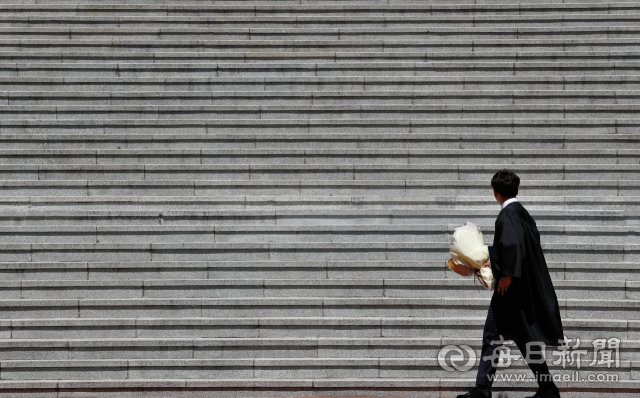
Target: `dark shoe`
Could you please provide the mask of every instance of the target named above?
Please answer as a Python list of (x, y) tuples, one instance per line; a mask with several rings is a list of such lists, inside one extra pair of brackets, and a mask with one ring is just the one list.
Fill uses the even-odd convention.
[(558, 389), (556, 385), (552, 383), (549, 384), (545, 385), (544, 385), (539, 388), (535, 395), (526, 398), (560, 398), (559, 390)]
[(477, 386), (473, 388), (468, 392), (466, 394), (458, 395), (457, 398), (491, 398), (491, 392), (488, 388), (484, 389), (482, 389)]

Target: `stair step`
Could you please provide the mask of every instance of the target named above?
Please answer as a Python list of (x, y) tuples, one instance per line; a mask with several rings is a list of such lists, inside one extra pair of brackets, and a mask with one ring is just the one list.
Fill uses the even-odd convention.
[[(459, 338), (476, 338), (481, 334), (487, 309), (479, 310), (470, 317), (413, 317), (409, 318), (387, 317), (303, 317), (297, 316), (281, 318), (275, 317), (212, 318), (206, 317), (154, 318), (68, 318), (60, 317), (52, 319), (14, 319), (0, 321), (0, 336), (5, 339), (80, 339), (143, 338), (163, 339), (168, 338), (288, 338), (296, 339), (313, 338)], [(563, 328), (568, 337), (578, 336), (583, 340), (616, 337), (622, 339), (638, 340), (640, 334), (640, 321), (634, 320), (599, 319), (574, 319), (563, 316)]]
[(492, 39), (506, 38), (511, 39), (524, 38), (533, 39), (537, 38), (554, 39), (568, 38), (577, 39), (585, 37), (605, 39), (637, 37), (637, 27), (632, 24), (617, 24), (613, 23), (609, 26), (587, 26), (579, 27), (549, 26), (542, 23), (536, 26), (488, 27), (462, 27), (458, 26), (444, 27), (420, 27), (354, 28), (334, 27), (312, 28), (273, 28), (261, 27), (227, 28), (209, 27), (205, 28), (161, 27), (22, 27), (0, 27), (0, 37), (11, 39), (75, 38), (86, 39), (93, 37), (104, 39), (139, 38), (143, 39), (158, 38), (197, 40), (224, 40), (281, 39), (298, 37), (308, 40), (339, 40), (344, 38), (391, 39), (407, 38), (427, 40), (432, 39), (462, 38), (469, 39), (479, 38)]
[[(9, 92), (45, 92), (61, 96), (71, 92), (87, 93), (108, 92), (122, 96), (126, 93), (144, 91), (161, 93), (167, 91), (178, 92), (187, 96), (192, 92), (218, 92), (231, 91), (238, 94), (269, 91), (273, 93), (285, 91), (295, 94), (334, 92), (339, 91), (360, 94), (372, 92), (389, 92), (395, 90), (410, 96), (414, 93), (433, 92), (445, 88), (463, 93), (467, 91), (490, 92), (494, 90), (536, 90), (542, 93), (546, 90), (557, 93), (596, 90), (609, 92), (634, 90), (640, 87), (640, 76), (632, 74), (622, 75), (590, 74), (586, 75), (552, 76), (504, 76), (499, 78), (490, 76), (380, 76), (322, 76), (269, 76), (263, 77), (247, 76), (171, 78), (151, 77), (138, 78), (116, 77), (97, 77), (93, 78), (71, 77), (0, 77), (0, 89)], [(559, 124), (568, 128), (578, 124), (586, 127), (594, 124), (593, 120), (570, 121), (560, 118), (548, 120), (547, 125)], [(390, 127), (410, 123), (421, 123), (420, 119), (381, 120), (377, 123), (386, 123)], [(523, 118), (509, 121), (516, 129), (525, 124), (540, 125), (540, 120)], [(506, 120), (485, 119), (465, 120), (480, 125), (506, 123)], [(210, 120), (191, 120), (183, 125), (216, 125), (220, 121)], [(20, 123), (27, 126), (38, 122), (7, 119), (2, 122), (8, 126)], [(85, 120), (87, 126), (103, 123), (109, 126), (117, 122), (112, 120)], [(637, 123), (636, 119), (612, 119), (609, 123), (619, 122), (622, 129), (629, 123)], [(144, 121), (132, 119), (127, 122), (131, 124), (173, 123), (170, 121)], [(330, 121), (316, 120), (301, 120), (296, 123), (312, 123), (326, 124)], [(241, 119), (227, 123), (258, 123), (261, 121)], [(281, 120), (283, 126), (297, 121)], [(442, 121), (446, 124), (461, 123), (461, 121)], [(337, 119), (331, 122), (345, 124), (344, 120)], [(50, 121), (54, 126), (56, 121)]]
[(534, 51), (521, 50), (517, 51), (477, 50), (457, 51), (452, 53), (416, 49), (416, 51), (385, 51), (381, 52), (369, 51), (359, 51), (355, 43), (353, 51), (335, 51), (329, 48), (322, 51), (287, 51), (283, 48), (279, 51), (229, 52), (189, 52), (167, 51), (162, 48), (152, 52), (98, 51), (87, 51), (81, 47), (72, 51), (42, 51), (38, 52), (26, 51), (0, 51), (0, 62), (41, 63), (45, 62), (63, 65), (86, 62), (131, 62), (172, 63), (181, 60), (192, 63), (229, 62), (261, 63), (268, 62), (285, 62), (289, 61), (304, 62), (312, 61), (341, 63), (346, 62), (364, 62), (368, 61), (379, 62), (425, 62), (439, 62), (448, 61), (467, 62), (492, 61), (503, 62), (508, 61), (512, 62), (585, 61), (636, 61), (640, 59), (640, 53), (633, 51)]
[[(275, 164), (271, 165), (257, 164), (244, 165), (240, 164), (211, 164), (207, 165), (187, 164), (123, 164), (119, 165), (109, 164), (0, 164), (0, 176), (5, 182), (16, 181), (4, 189), (19, 186), (20, 181), (38, 181), (39, 186), (46, 186), (46, 181), (69, 181), (74, 180), (76, 184), (80, 184), (79, 180), (92, 181), (92, 185), (103, 180), (105, 185), (114, 180), (136, 182), (144, 179), (149, 185), (152, 181), (191, 180), (222, 180), (237, 181), (246, 184), (251, 181), (272, 181), (276, 184), (288, 181), (326, 180), (381, 181), (402, 180), (407, 182), (424, 180), (433, 181), (465, 181), (490, 180), (495, 170), (503, 165), (473, 165), (469, 164), (451, 165), (410, 165), (390, 164), (386, 165), (364, 164)], [(521, 178), (531, 179), (535, 183), (526, 188), (531, 188), (545, 180), (551, 185), (557, 184), (558, 180), (571, 181), (578, 185), (588, 185), (588, 181), (634, 181), (640, 179), (640, 166), (631, 164), (612, 164), (598, 165), (576, 164), (511, 165), (510, 169), (518, 173)]]
[[(299, 196), (336, 195), (362, 195), (367, 193), (375, 195), (392, 195), (409, 197), (427, 195), (445, 195), (453, 193), (460, 195), (481, 195), (486, 191), (485, 182), (458, 180), (453, 181), (441, 180), (324, 180), (309, 181), (305, 180), (274, 180), (257, 181), (243, 180), (234, 181), (226, 180), (165, 180), (161, 181), (131, 180), (126, 181), (116, 180), (22, 180), (0, 181), (0, 196), (40, 196), (59, 195), (88, 196), (97, 195), (104, 196), (121, 195), (136, 196), (140, 195), (151, 196), (201, 196), (236, 195), (245, 196), (278, 195)], [(620, 196), (636, 195), (640, 181), (628, 180), (606, 180), (604, 175), (600, 180), (529, 180), (527, 184), (522, 183), (522, 193), (530, 195), (579, 195), (582, 191), (593, 195), (609, 196), (613, 190)]]
[(146, 78), (151, 77), (180, 78), (191, 77), (209, 77), (213, 74), (224, 77), (239, 76), (262, 76), (266, 77), (285, 76), (307, 77), (312, 76), (428, 76), (457, 76), (463, 73), (470, 76), (527, 76), (543, 74), (553, 76), (562, 76), (568, 74), (590, 74), (637, 75), (640, 68), (640, 61), (523, 61), (515, 62), (497, 61), (491, 62), (473, 61), (381, 62), (362, 61), (364, 62), (336, 62), (238, 63), (178, 63), (121, 63), (105, 62), (58, 64), (32, 62), (28, 63), (0, 63), (0, 75), (4, 77), (112, 77), (117, 76)]
[[(20, 388), (43, 391), (39, 394), (57, 394), (57, 391), (94, 391), (98, 394), (107, 392), (114, 388), (123, 388), (118, 393), (121, 398), (135, 398), (141, 389), (154, 389), (158, 397), (167, 398), (174, 396), (177, 390), (186, 398), (234, 397), (239, 394), (248, 395), (257, 390), (263, 395), (269, 392), (280, 397), (299, 397), (302, 390), (316, 396), (339, 396), (346, 391), (355, 391), (364, 394), (373, 388), (389, 395), (401, 394), (415, 396), (420, 395), (431, 398), (438, 398), (443, 394), (454, 396), (469, 391), (474, 384), (476, 378), (450, 377), (448, 378), (421, 378), (417, 379), (395, 378), (374, 378), (342, 379), (321, 378), (309, 379), (262, 379), (258, 378), (246, 379), (176, 379), (154, 380), (143, 379), (97, 380), (70, 380), (4, 381), (0, 382), (0, 389), (5, 390)], [(589, 389), (595, 384), (606, 389), (597, 393), (604, 398), (614, 398), (618, 396), (617, 387), (634, 395), (639, 389), (637, 380), (619, 380), (615, 381), (593, 381), (589, 382), (559, 381), (554, 382), (559, 387), (563, 397), (572, 398), (580, 398), (585, 396), (584, 388)], [(527, 395), (535, 393), (537, 386), (534, 381), (519, 382), (515, 386), (513, 381), (509, 382), (499, 380), (494, 383), (494, 391), (501, 394)], [(572, 380), (570, 374), (567, 379)]]
[[(605, 10), (598, 12), (594, 10), (580, 14), (563, 12), (558, 14), (540, 13), (528, 13), (524, 15), (477, 15), (469, 14), (457, 15), (433, 13), (433, 7), (420, 13), (415, 10), (405, 10), (401, 16), (386, 12), (384, 16), (378, 15), (370, 10), (360, 15), (310, 15), (313, 11), (306, 10), (306, 15), (256, 15), (228, 16), (229, 9), (218, 9), (219, 16), (208, 12), (206, 7), (195, 9), (192, 15), (165, 15), (173, 13), (167, 8), (164, 15), (145, 14), (136, 16), (129, 13), (118, 15), (67, 15), (60, 13), (48, 15), (20, 15), (11, 10), (15, 14), (0, 16), (0, 28), (47, 28), (56, 27), (85, 28), (94, 26), (126, 28), (157, 27), (208, 28), (301, 28), (346, 27), (350, 28), (445, 27), (459, 26), (468, 28), (477, 27), (520, 27), (529, 25), (536, 26), (558, 26), (565, 27), (575, 25), (586, 27), (605, 25), (632, 26), (639, 22), (640, 8), (636, 7), (628, 7), (622, 12), (610, 14)], [(254, 15), (261, 11), (257, 6)], [(290, 6), (289, 13), (296, 8)]]
[[(395, 260), (373, 261), (306, 260), (298, 261), (250, 261), (244, 260), (222, 261), (178, 261), (60, 262), (0, 262), (0, 271), (5, 281), (21, 281), (80, 280), (97, 281), (142, 280), (209, 279), (240, 279), (244, 278), (273, 279), (277, 278), (334, 280), (345, 279), (357, 279), (361, 280), (402, 278), (407, 279), (448, 279), (459, 280), (459, 276), (447, 270), (443, 265), (443, 261), (399, 261)], [(633, 281), (638, 279), (636, 263), (607, 261), (601, 262), (568, 262), (548, 261), (547, 266), (554, 281), (573, 280)]]
[[(115, 281), (111, 280), (97, 281), (76, 280), (48, 281), (5, 281), (0, 283), (0, 298), (9, 300), (18, 299), (30, 300), (53, 299), (89, 299), (98, 297), (106, 299), (145, 298), (257, 298), (261, 297), (276, 298), (322, 297), (327, 298), (356, 298), (360, 297), (377, 298), (441, 298), (446, 297), (479, 298), (487, 297), (488, 291), (481, 289), (469, 279), (330, 279), (322, 280), (316, 279), (239, 279), (125, 280)], [(634, 281), (619, 280), (615, 281), (599, 280), (590, 281), (568, 280), (555, 280), (553, 283), (559, 299), (612, 299), (619, 300), (640, 298), (640, 281), (637, 276)]]
[(639, 104), (567, 104), (561, 105), (544, 103), (540, 104), (505, 104), (463, 105), (449, 103), (437, 105), (383, 104), (345, 105), (159, 105), (19, 105), (0, 105), (0, 114), (4, 119), (77, 120), (88, 118), (107, 119), (129, 119), (136, 116), (142, 119), (170, 119), (179, 120), (211, 118), (220, 120), (241, 118), (246, 119), (302, 119), (309, 118), (332, 119), (338, 118), (349, 119), (377, 119), (384, 117), (395, 119), (404, 114), (407, 118), (422, 117), (437, 119), (462, 119), (480, 116), (502, 118), (517, 118), (521, 117), (542, 119), (564, 117), (571, 119), (590, 117), (594, 119), (615, 117), (628, 118), (634, 117), (640, 108)]
[[(0, 340), (0, 360), (36, 361), (41, 360), (57, 360), (68, 361), (127, 359), (208, 359), (287, 358), (360, 358), (365, 359), (378, 358), (382, 360), (394, 358), (435, 358), (440, 350), (448, 345), (466, 345), (472, 348), (479, 357), (482, 344), (482, 339), (458, 338), (305, 338), (235, 338), (167, 339), (62, 339), (58, 340), (14, 339)], [(636, 361), (640, 358), (640, 342), (636, 340), (621, 340), (618, 359)], [(594, 339), (580, 339), (578, 348), (588, 350), (582, 358), (585, 364), (593, 361)], [(559, 355), (554, 355), (555, 347), (548, 347), (546, 351), (547, 358), (557, 361)], [(516, 346), (511, 343), (506, 345), (513, 350), (515, 355), (521, 355)], [(577, 364), (573, 363), (568, 369), (577, 370)]]
[[(137, 242), (168, 243), (196, 241), (203, 242), (302, 242), (306, 241), (319, 242), (364, 242), (371, 241), (446, 242), (450, 240), (456, 226), (452, 224), (357, 225), (156, 225), (63, 226), (55, 225), (25, 226), (4, 226), (0, 232), (2, 242), (7, 244), (30, 243), (93, 243), (116, 244)], [(564, 243), (575, 244), (584, 243), (617, 244), (621, 243), (640, 244), (640, 226), (601, 226), (579, 225), (573, 226), (538, 224), (542, 243)], [(492, 242), (495, 229), (494, 225), (480, 225), (485, 241)]]
[[(3, 361), (3, 379), (8, 380), (40, 380), (45, 379), (78, 380), (95, 379), (100, 380), (127, 379), (178, 379), (182, 378), (199, 379), (210, 377), (223, 379), (228, 378), (303, 379), (316, 378), (320, 379), (337, 378), (424, 378), (425, 371), (433, 377), (449, 378), (474, 377), (475, 370), (454, 373), (444, 370), (440, 367), (436, 358), (344, 358), (336, 359), (314, 358), (258, 358), (254, 359), (186, 359), (78, 360), (41, 360), (27, 361), (9, 360)], [(599, 371), (618, 376), (622, 380), (638, 380), (638, 373), (633, 367), (637, 363), (627, 360), (620, 360), (618, 368), (594, 367), (583, 370), (564, 369), (560, 366), (550, 365), (551, 373), (570, 374), (577, 371), (582, 378)], [(527, 374), (529, 368), (523, 363), (514, 362), (509, 369), (516, 374)]]
[[(575, 150), (612, 150), (619, 149), (625, 151), (640, 149), (640, 139), (638, 134), (555, 134), (533, 135), (509, 133), (489, 133), (481, 131), (473, 134), (435, 133), (348, 133), (308, 133), (304, 134), (276, 133), (256, 135), (223, 133), (211, 134), (137, 134), (133, 136), (125, 134), (3, 134), (0, 138), (2, 149), (1, 155), (19, 151), (45, 150), (109, 150), (120, 149), (140, 152), (152, 150), (249, 150), (263, 149), (266, 154), (283, 148), (291, 150), (332, 150), (361, 150), (364, 154), (371, 150), (418, 150), (436, 149), (450, 152), (463, 150), (474, 156), (478, 149), (486, 150), (488, 156), (501, 152), (531, 150), (564, 150), (568, 152)], [(635, 165), (625, 164), (603, 165), (605, 170), (614, 166), (631, 170)], [(583, 169), (589, 165), (566, 163), (566, 167)], [(438, 167), (451, 170), (451, 166), (437, 165), (425, 165), (432, 169)], [(550, 164), (550, 171), (564, 166)], [(336, 168), (348, 166), (336, 162)], [(463, 163), (462, 167), (472, 167), (473, 164)], [(485, 163), (476, 166), (489, 168)], [(583, 176), (597, 176), (597, 172)], [(183, 166), (195, 168), (196, 164)], [(353, 177), (353, 169), (348, 176)], [(535, 168), (541, 165), (530, 165)]]
[(338, 40), (330, 38), (317, 39), (302, 37), (290, 38), (275, 38), (265, 39), (259, 38), (226, 40), (220, 39), (203, 39), (199, 37), (193, 39), (164, 37), (161, 41), (143, 37), (135, 39), (124, 37), (117, 37), (111, 40), (99, 37), (90, 39), (74, 37), (74, 39), (50, 37), (43, 39), (33, 37), (21, 39), (8, 37), (3, 39), (0, 48), (5, 51), (28, 51), (35, 55), (42, 50), (49, 51), (57, 50), (88, 51), (102, 50), (108, 53), (114, 51), (132, 51), (143, 53), (159, 51), (166, 52), (172, 51), (183, 52), (187, 49), (194, 51), (190, 53), (218, 53), (243, 51), (271, 51), (292, 52), (357, 50), (361, 51), (394, 52), (420, 51), (435, 54), (454, 54), (459, 52), (512, 51), (605, 51), (637, 51), (638, 38), (631, 36), (614, 38), (589, 36), (577, 38), (549, 38), (542, 36), (535, 38), (521, 38), (503, 37), (495, 38), (477, 37), (469, 38), (452, 36), (445, 39), (433, 37), (428, 40), (400, 37), (380, 39), (368, 37), (356, 38), (342, 38)]
[[(475, 378), (427, 378), (417, 379), (393, 378), (325, 379), (246, 379), (181, 379), (159, 380), (127, 379), (103, 381), (75, 380), (0, 381), (0, 389), (7, 390), (18, 388), (34, 389), (55, 394), (60, 390), (77, 389), (81, 391), (107, 391), (117, 386), (126, 388), (118, 392), (122, 398), (133, 398), (144, 388), (159, 391), (168, 391), (175, 396), (175, 390), (186, 398), (205, 397), (232, 397), (241, 394), (246, 395), (258, 389), (263, 394), (267, 391), (282, 397), (300, 397), (300, 391), (308, 391), (315, 396), (339, 396), (338, 392), (351, 391), (369, 391), (373, 388), (391, 395), (399, 393), (421, 395), (431, 398), (439, 398), (441, 393), (453, 396), (467, 392), (473, 387)], [(519, 382), (515, 387), (513, 382), (508, 383), (501, 380), (494, 383), (494, 391), (503, 394), (525, 395), (535, 393), (536, 385), (534, 381)], [(602, 398), (616, 398), (615, 388), (620, 388), (633, 394), (639, 390), (637, 380), (597, 381), (598, 386), (607, 386), (615, 392), (598, 392)], [(572, 398), (584, 397), (584, 386), (593, 386), (596, 382), (555, 381), (563, 397)], [(172, 395), (157, 395), (164, 398)]]
[[(456, 167), (460, 162), (467, 163), (500, 165), (521, 164), (602, 164), (606, 165), (623, 164), (637, 164), (640, 157), (640, 149), (512, 149), (508, 148), (500, 149), (472, 148), (464, 149), (440, 148), (427, 149), (399, 148), (291, 148), (284, 144), (280, 148), (244, 149), (126, 149), (48, 149), (32, 150), (0, 149), (0, 163), (5, 164), (36, 164), (40, 165), (53, 164), (183, 164), (208, 164), (229, 165), (258, 163), (263, 165), (272, 164), (335, 164), (335, 163), (392, 165), (425, 164)], [(450, 184), (470, 185), (472, 181), (457, 181)], [(567, 181), (563, 184), (577, 184), (577, 181)], [(632, 185), (631, 180), (619, 183)], [(4, 182), (8, 185), (16, 183)]]
[[(176, 207), (187, 206), (181, 209), (187, 211), (191, 207), (201, 205), (215, 206), (215, 210), (239, 208), (246, 209), (275, 209), (310, 208), (318, 206), (360, 210), (370, 208), (381, 211), (380, 205), (384, 205), (386, 209), (395, 210), (403, 208), (411, 210), (421, 209), (436, 210), (452, 209), (464, 213), (472, 208), (476, 211), (496, 210), (496, 202), (486, 197), (474, 197), (451, 195), (446, 197), (426, 196), (419, 199), (407, 199), (401, 196), (385, 195), (348, 196), (342, 195), (289, 196), (285, 195), (275, 196), (264, 195), (249, 198), (241, 197), (238, 201), (237, 196), (223, 196), (200, 198), (173, 196), (97, 196), (40, 196), (26, 197), (22, 196), (0, 197), (0, 203), (4, 206), (26, 206), (33, 210), (44, 209), (48, 207), (56, 208), (72, 204), (83, 206), (106, 204), (116, 204), (122, 206), (135, 206), (136, 210), (143, 210), (148, 207), (163, 206), (167, 210), (173, 210), (172, 206)], [(633, 209), (638, 203), (639, 196), (595, 196), (586, 194), (577, 196), (537, 195), (525, 195), (520, 196), (521, 201), (525, 199), (531, 210), (549, 209), (553, 210), (566, 209), (571, 211), (593, 209), (597, 207), (601, 210), (618, 210)]]
[[(451, 224), (460, 225), (470, 220), (480, 224), (488, 224), (495, 221), (498, 210), (474, 210), (394, 209), (389, 210), (369, 209), (267, 209), (192, 210), (105, 210), (62, 210), (53, 208), (49, 210), (41, 209), (16, 212), (12, 209), (0, 212), (0, 225), (9, 226), (44, 225), (148, 225), (152, 224), (175, 225), (296, 225), (302, 222), (315, 225), (394, 224), (438, 223), (445, 219)], [(572, 225), (599, 225), (607, 226), (638, 225), (637, 211), (591, 209), (579, 210), (554, 210), (533, 211), (529, 213), (539, 222), (554, 225), (563, 225), (570, 221)]]
[[(476, 298), (470, 303), (468, 298), (390, 298), (369, 297), (365, 298), (183, 298), (158, 299), (154, 298), (90, 299), (32, 299), (0, 300), (2, 307), (0, 314), (1, 319), (14, 319), (37, 318), (42, 319), (64, 317), (97, 318), (188, 317), (210, 317), (225, 318), (248, 317), (451, 317), (471, 317), (483, 313), (489, 305), (490, 298)], [(622, 319), (635, 320), (640, 319), (638, 312), (640, 300), (630, 299), (615, 300), (603, 299), (558, 299), (562, 318), (597, 319)]]
[[(138, 243), (116, 244), (57, 244), (53, 243), (15, 244), (0, 244), (0, 261), (34, 262), (51, 261), (156, 261), (251, 260), (255, 261), (280, 260), (289, 261), (312, 260), (353, 260), (357, 259), (382, 260), (425, 260), (446, 262), (449, 257), (448, 248), (449, 242), (400, 242), (371, 241), (363, 242), (231, 242), (224, 243), (216, 242)], [(586, 244), (548, 243), (542, 244), (546, 259), (550, 261), (638, 261), (640, 257), (640, 245), (621, 243), (615, 244)]]
[(168, 91), (162, 92), (152, 91), (132, 93), (112, 92), (28, 92), (30, 91), (0, 93), (0, 102), (5, 112), (21, 109), (37, 111), (41, 105), (45, 114), (50, 111), (44, 106), (76, 106), (85, 105), (104, 112), (105, 106), (111, 106), (117, 111), (122, 105), (135, 105), (144, 109), (150, 106), (253, 106), (257, 105), (274, 106), (323, 106), (340, 104), (354, 106), (388, 105), (393, 107), (404, 104), (412, 106), (439, 105), (471, 105), (476, 106), (484, 104), (496, 106), (533, 104), (538, 105), (621, 105), (635, 106), (640, 102), (640, 95), (634, 90), (496, 90), (450, 90), (445, 93), (439, 90), (405, 92), (388, 90), (370, 91), (333, 91), (305, 92), (263, 91), (246, 92), (224, 91), (212, 92), (208, 91), (190, 92)]
[(640, 123), (634, 118), (610, 119), (605, 118), (587, 119), (524, 118), (520, 119), (499, 118), (493, 119), (418, 119), (410, 117), (399, 119), (395, 118), (383, 119), (336, 119), (326, 118), (295, 119), (171, 119), (160, 120), (146, 119), (81, 119), (77, 120), (33, 119), (3, 119), (0, 126), (5, 135), (32, 135), (49, 134), (53, 135), (82, 134), (84, 140), (95, 135), (130, 135), (129, 141), (136, 141), (135, 135), (158, 134), (166, 135), (170, 134), (178, 140), (181, 135), (204, 134), (214, 137), (231, 135), (240, 139), (250, 134), (257, 142), (262, 137), (273, 135), (297, 134), (302, 137), (313, 134), (356, 134), (363, 140), (365, 135), (382, 134), (414, 134), (475, 135), (493, 133), (498, 137), (503, 134), (510, 134), (516, 136), (527, 134), (542, 140), (545, 135), (588, 135), (596, 140), (602, 134), (601, 140), (606, 141), (609, 136), (629, 134), (637, 134), (640, 129)]
[(493, 15), (543, 13), (551, 17), (560, 12), (574, 14), (599, 12), (603, 14), (618, 13), (625, 15), (632, 11), (640, 11), (640, 6), (637, 1), (626, 0), (610, 2), (606, 1), (581, 1), (561, 2), (550, 0), (543, 2), (523, 2), (505, 3), (501, 1), (488, 1), (477, 3), (461, 0), (454, 4), (436, 1), (429, 4), (407, 1), (380, 2), (376, 1), (340, 2), (323, 1), (320, 5), (316, 2), (305, 1), (303, 5), (296, 1), (244, 2), (229, 2), (223, 5), (200, 1), (188, 1), (184, 2), (164, 1), (149, 3), (142, 1), (119, 1), (115, 3), (105, 4), (93, 1), (77, 1), (72, 4), (51, 2), (33, 4), (29, 1), (18, 3), (14, 0), (2, 0), (3, 7), (14, 16), (25, 12), (32, 16), (53, 14), (73, 16), (97, 15), (152, 16), (159, 17), (184, 15), (188, 16), (207, 15), (222, 17), (231, 15), (258, 16), (271, 16), (275, 14), (288, 15), (318, 15), (329, 14), (333, 16), (362, 14), (367, 15), (411, 15), (416, 14), (425, 16), (438, 15), (451, 16), (458, 15)]
[[(235, 196), (199, 197), (176, 196), (98, 196), (14, 196), (0, 197), (1, 216), (7, 217), (6, 210), (27, 210), (43, 215), (42, 210), (74, 210), (78, 211), (97, 210), (105, 210), (104, 206), (111, 206), (111, 211), (152, 210), (166, 211), (177, 210), (200, 210), (204, 211), (219, 210), (316, 210), (322, 209), (345, 210), (374, 210), (374, 214), (382, 214), (377, 210), (448, 210), (474, 218), (486, 211), (496, 209), (496, 202), (487, 197), (475, 197), (452, 195), (444, 197), (426, 195), (418, 199), (401, 196), (368, 195), (362, 196), (327, 195), (291, 196)], [(619, 213), (626, 211), (637, 210), (640, 203), (638, 196), (594, 196), (587, 193), (577, 196), (543, 196), (521, 195), (520, 199), (526, 201), (529, 210), (537, 217), (543, 216), (548, 210), (571, 210), (577, 215), (585, 215), (574, 211), (594, 210), (599, 211), (613, 210)], [(494, 224), (494, 220), (486, 222), (483, 228)], [(549, 223), (548, 218), (537, 225), (545, 225)], [(432, 220), (429, 224), (440, 224)], [(270, 216), (274, 213), (262, 213)], [(599, 213), (610, 215), (617, 213)], [(475, 220), (481, 224), (485, 221)]]

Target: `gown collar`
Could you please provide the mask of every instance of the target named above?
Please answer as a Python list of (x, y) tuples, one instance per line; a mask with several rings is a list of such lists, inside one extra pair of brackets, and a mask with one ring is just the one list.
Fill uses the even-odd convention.
[(513, 202), (517, 202), (518, 200), (518, 199), (514, 197), (507, 200), (503, 203), (501, 209), (503, 209), (509, 204)]

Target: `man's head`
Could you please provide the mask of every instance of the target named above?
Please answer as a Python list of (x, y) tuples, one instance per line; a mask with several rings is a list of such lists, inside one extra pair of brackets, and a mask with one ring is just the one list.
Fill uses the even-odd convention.
[(497, 201), (501, 204), (508, 199), (516, 197), (520, 183), (520, 179), (514, 172), (504, 169), (497, 172), (493, 177), (491, 181), (491, 185), (494, 190), (494, 195)]

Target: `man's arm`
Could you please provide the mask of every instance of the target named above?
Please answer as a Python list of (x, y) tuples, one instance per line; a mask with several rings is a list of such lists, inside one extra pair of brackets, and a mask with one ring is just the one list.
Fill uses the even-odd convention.
[(508, 290), (511, 283), (511, 277), (502, 277), (500, 280), (498, 288), (498, 292), (502, 295)]
[[(498, 269), (502, 286), (502, 281), (505, 277), (514, 278), (521, 278), (521, 272), (522, 264), (526, 256), (524, 231), (520, 221), (517, 215), (510, 212), (506, 212), (499, 220), (500, 226), (495, 230), (499, 231), (499, 236), (496, 236), (497, 240), (494, 250), (496, 251), (498, 263)], [(507, 288), (510, 282), (504, 281)]]
[[(494, 266), (499, 278), (498, 292), (503, 295), (509, 288), (512, 282), (512, 277), (520, 278), (521, 272), (521, 267), (524, 256), (525, 258), (524, 241), (524, 232), (519, 219), (516, 215), (510, 212), (504, 212), (496, 221), (496, 226), (494, 240), (494, 247), (490, 247), (490, 253), (494, 251), (493, 256), (496, 263)], [(482, 265), (485, 266), (491, 266), (490, 262)]]
[[(510, 276), (508, 277), (503, 277), (501, 278), (499, 283), (498, 290), (503, 296), (505, 291), (507, 291), (511, 283), (511, 278)], [(489, 263), (485, 263), (484, 262), (483, 267), (489, 267), (492, 265)]]

